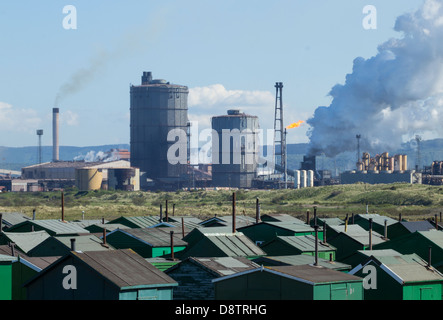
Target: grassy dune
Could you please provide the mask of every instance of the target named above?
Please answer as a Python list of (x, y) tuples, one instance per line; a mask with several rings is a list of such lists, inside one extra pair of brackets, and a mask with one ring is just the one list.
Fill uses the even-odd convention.
[[(237, 206), (237, 214), (255, 216), (255, 208), (256, 198), (260, 199), (262, 214), (273, 213), (287, 213), (304, 219), (307, 210), (312, 211), (313, 206), (317, 207), (318, 216), (339, 217), (343, 218), (346, 214), (366, 212), (366, 203), (370, 212), (391, 216), (396, 218), (400, 212), (403, 217), (413, 220), (428, 218), (433, 216), (443, 210), (443, 188), (439, 186), (400, 184), (375, 185), (361, 184), (317, 187), (294, 190), (236, 190)], [(64, 191), (64, 207), (65, 219), (70, 220), (80, 219), (84, 210), (86, 219), (99, 219), (103, 217), (110, 219), (123, 216), (158, 215), (162, 204), (164, 211), (166, 200), (168, 200), (168, 211), (171, 216), (175, 203), (175, 215), (191, 215), (202, 218), (218, 215), (229, 215), (232, 211), (232, 195), (234, 191), (222, 190), (162, 192), (148, 192), (98, 191), (80, 192), (74, 189)], [(34, 208), (39, 219), (59, 219), (61, 215), (61, 192), (38, 192), (36, 193), (8, 193), (0, 194), (0, 211), (4, 212), (19, 211), (31, 216)]]

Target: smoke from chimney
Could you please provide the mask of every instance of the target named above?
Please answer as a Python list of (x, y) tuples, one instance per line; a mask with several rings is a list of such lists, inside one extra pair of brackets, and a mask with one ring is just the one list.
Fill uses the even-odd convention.
[(307, 122), (311, 127), (308, 133), (311, 145), (309, 155), (319, 155), (324, 152), (326, 156), (331, 157), (346, 151), (354, 151), (356, 133), (362, 133), (362, 142), (368, 152), (399, 147), (402, 142), (412, 139), (417, 132), (442, 135), (443, 105), (443, 26), (443, 0), (426, 0), (420, 9), (413, 13), (405, 14), (397, 18), (394, 29), (404, 36), (397, 39), (393, 38), (380, 45), (376, 55), (368, 59), (359, 57), (354, 60), (352, 73), (348, 74), (344, 84), (337, 84), (329, 91), (333, 101), (328, 107), (322, 106), (316, 109), (313, 116)]

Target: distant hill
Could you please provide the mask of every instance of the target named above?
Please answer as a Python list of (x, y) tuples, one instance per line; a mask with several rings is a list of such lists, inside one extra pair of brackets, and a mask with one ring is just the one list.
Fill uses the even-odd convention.
[[(18, 148), (0, 147), (0, 169), (16, 170), (19, 171), (23, 167), (38, 163), (38, 148), (36, 147), (24, 147)], [(96, 155), (100, 152), (105, 152), (115, 148), (130, 150), (130, 144), (115, 144), (113, 145), (89, 146), (84, 147), (64, 146), (60, 146), (60, 160), (71, 161), (77, 159), (81, 159), (88, 155), (91, 156)], [(334, 174), (345, 171), (355, 169), (356, 156), (356, 152), (345, 152), (333, 158), (328, 158), (324, 156), (316, 156), (317, 170), (329, 170)], [(433, 161), (443, 161), (443, 139), (434, 139), (430, 140), (421, 141), (420, 147), (421, 161), (421, 167), (431, 165)], [(295, 170), (299, 169), (303, 160), (303, 156), (307, 154), (309, 146), (308, 142), (298, 144), (288, 144), (288, 168)], [(378, 153), (389, 152), (390, 155), (401, 154), (406, 154), (408, 157), (408, 165), (409, 169), (414, 169), (417, 161), (417, 147), (415, 141), (411, 141), (402, 145), (398, 150), (379, 150)], [(48, 162), (52, 160), (52, 146), (46, 146), (42, 148), (42, 162)], [(361, 152), (367, 151), (362, 149)], [(371, 157), (375, 155), (371, 153)]]

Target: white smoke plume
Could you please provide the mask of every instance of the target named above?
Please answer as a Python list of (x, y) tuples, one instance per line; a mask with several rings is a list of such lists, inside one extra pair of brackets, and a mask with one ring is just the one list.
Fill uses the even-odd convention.
[(86, 155), (79, 155), (73, 158), (74, 161), (95, 162), (108, 162), (120, 160), (120, 157), (118, 156), (118, 152), (106, 152), (100, 151), (96, 152), (92, 150), (88, 152), (87, 151)]
[(368, 59), (359, 57), (354, 60), (352, 73), (347, 75), (345, 85), (338, 84), (329, 92), (333, 102), (327, 107), (318, 107), (307, 122), (311, 127), (308, 132), (311, 144), (310, 155), (319, 155), (324, 152), (329, 158), (343, 152), (356, 150), (356, 134), (361, 134), (361, 144), (365, 146), (365, 151), (383, 152), (398, 148), (404, 140), (410, 139), (417, 134), (433, 135), (443, 133), (443, 68), (443, 0), (426, 0), (420, 9), (413, 13), (408, 13), (397, 18), (394, 29), (402, 34), (402, 38), (393, 38), (379, 46), (377, 55)]

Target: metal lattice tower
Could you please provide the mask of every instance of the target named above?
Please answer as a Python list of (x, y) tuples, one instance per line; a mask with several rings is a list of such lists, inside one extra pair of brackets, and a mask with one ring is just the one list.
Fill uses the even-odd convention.
[[(278, 81), (275, 85), (276, 91), (275, 113), (274, 128), (274, 152), (273, 150), (274, 155), (275, 163), (281, 166), (281, 168), (286, 168), (286, 145), (284, 128), (283, 123), (283, 106), (282, 93), (283, 83)], [(278, 145), (280, 146), (279, 151), (276, 151)], [(286, 173), (284, 178), (286, 182)]]
[(421, 156), (420, 147), (420, 143), (422, 139), (421, 136), (417, 135), (416, 135), (415, 139), (417, 144), (417, 151), (416, 168), (417, 173), (420, 169), (421, 163)]
[(357, 163), (360, 162), (360, 144), (361, 134), (357, 134), (356, 136), (357, 142)]

